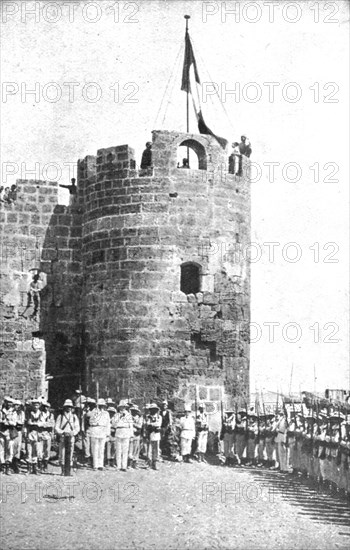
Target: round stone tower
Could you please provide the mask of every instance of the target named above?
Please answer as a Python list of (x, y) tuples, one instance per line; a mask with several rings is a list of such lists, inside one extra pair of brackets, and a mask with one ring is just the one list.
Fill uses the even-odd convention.
[[(242, 176), (228, 174), (228, 154), (213, 136), (154, 131), (152, 149), (153, 168), (137, 170), (133, 150), (126, 145), (99, 150), (96, 157), (88, 157), (79, 163), (79, 192), (83, 199), (83, 325), (85, 329), (85, 354), (87, 390), (94, 393), (94, 384), (98, 381), (101, 394), (142, 399), (161, 397), (191, 398), (195, 389), (197, 398), (219, 401), (224, 395), (233, 397), (249, 393), (249, 354), (250, 274), (248, 252), (250, 240), (250, 193), (249, 160), (243, 157)], [(177, 168), (177, 151), (180, 146), (190, 147), (198, 156), (198, 170)]]

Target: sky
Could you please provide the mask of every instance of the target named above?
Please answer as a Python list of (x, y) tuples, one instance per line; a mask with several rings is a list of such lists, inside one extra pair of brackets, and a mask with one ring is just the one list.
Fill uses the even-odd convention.
[[(348, 101), (349, 87), (349, 8), (347, 2), (212, 2), (152, 1), (145, 0), (137, 2), (2, 2), (1, 110), (2, 118), (2, 185), (10, 185), (18, 178), (53, 179), (68, 184), (76, 160), (103, 148), (126, 143), (135, 148), (137, 160), (154, 129), (185, 130), (185, 93), (180, 90), (184, 42), (185, 14), (190, 15), (189, 26), (201, 81), (200, 94), (205, 121), (215, 132), (231, 141), (239, 140), (242, 133), (247, 134), (253, 147), (252, 216), (252, 300), (251, 389), (276, 391), (323, 390), (327, 388), (349, 388), (348, 259), (349, 165)], [(67, 191), (60, 190), (60, 203), (67, 203)], [(197, 131), (191, 118), (191, 131)]]

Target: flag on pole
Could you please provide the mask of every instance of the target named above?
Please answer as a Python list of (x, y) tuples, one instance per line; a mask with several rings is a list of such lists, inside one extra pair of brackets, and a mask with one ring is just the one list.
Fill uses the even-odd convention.
[(221, 147), (225, 149), (228, 143), (229, 142), (225, 139), (216, 135), (212, 131), (206, 124), (203, 117), (201, 110), (197, 113), (198, 129), (201, 134), (212, 135), (218, 142), (221, 146)]
[[(200, 79), (190, 37), (187, 29), (186, 28), (185, 39), (185, 47), (184, 62), (182, 76), (181, 90), (192, 96), (193, 105), (198, 125), (198, 129), (201, 134), (211, 135), (215, 138), (223, 149), (225, 149), (228, 143), (226, 139), (217, 136), (206, 124), (204, 120), (201, 108), (200, 98), (197, 87), (197, 91), (198, 109), (196, 106), (192, 91), (190, 79), (190, 71), (192, 64), (193, 66), (195, 82), (200, 85)], [(188, 101), (187, 103), (187, 121), (188, 119)]]
[(191, 94), (190, 74), (190, 70), (192, 63), (194, 69), (195, 79), (198, 84), (200, 84), (200, 80), (197, 68), (197, 66), (193, 50), (191, 41), (188, 32), (186, 32), (185, 39), (185, 51), (182, 78), (181, 90)]

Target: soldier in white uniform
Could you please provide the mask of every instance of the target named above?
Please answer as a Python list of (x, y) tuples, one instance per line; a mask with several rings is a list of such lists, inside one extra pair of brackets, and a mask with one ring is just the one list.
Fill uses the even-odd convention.
[(276, 452), (276, 458), (281, 472), (288, 472), (289, 470), (288, 466), (287, 441), (287, 437), (288, 423), (286, 415), (282, 412), (278, 415), (275, 428), (277, 433), (275, 438)]
[(10, 465), (13, 459), (13, 442), (17, 434), (16, 427), (16, 418), (17, 416), (14, 407), (14, 400), (10, 397), (6, 396), (0, 412), (0, 462), (1, 472), (4, 468), (7, 475), (10, 475)]
[(110, 434), (110, 416), (106, 409), (106, 403), (104, 399), (100, 398), (97, 402), (97, 406), (91, 413), (89, 419), (89, 430), (93, 468), (95, 470), (103, 470), (104, 466), (104, 458), (106, 441)]
[(180, 422), (180, 427), (181, 455), (183, 460), (190, 463), (192, 462), (191, 457), (192, 441), (195, 437), (195, 420), (191, 413), (192, 410), (190, 405), (185, 405), (185, 416), (181, 417)]
[(43, 425), (42, 420), (42, 412), (40, 409), (40, 401), (37, 399), (31, 399), (31, 409), (27, 423), (27, 452), (28, 472), (36, 475), (38, 472), (37, 468), (38, 462), (42, 455), (41, 429)]
[(50, 410), (50, 403), (44, 401), (42, 404), (42, 429), (40, 435), (41, 443), (42, 441), (41, 458), (42, 462), (38, 465), (42, 467), (42, 472), (47, 472), (48, 463), (50, 459), (53, 431), (55, 426), (55, 422), (54, 417)]
[(12, 464), (14, 473), (20, 473), (19, 466), (20, 462), (22, 445), (23, 437), (25, 422), (25, 413), (23, 409), (23, 406), (20, 400), (15, 400), (14, 403), (16, 415), (16, 425), (17, 435), (13, 442), (13, 459)]
[(137, 463), (139, 458), (140, 452), (140, 441), (141, 433), (143, 425), (143, 419), (140, 412), (138, 405), (131, 405), (130, 411), (132, 416), (133, 424), (133, 433), (130, 439), (129, 450), (129, 454), (130, 466), (135, 469), (137, 468)]
[(90, 432), (90, 426), (89, 422), (92, 411), (96, 408), (96, 400), (92, 398), (88, 397), (86, 398), (85, 409), (83, 415), (83, 438), (84, 456), (86, 465), (92, 467), (91, 445)]
[(235, 415), (233, 410), (226, 410), (225, 415), (223, 422), (221, 435), (224, 445), (224, 449), (225, 465), (228, 466), (233, 465), (234, 453), (235, 428), (236, 422)]
[(128, 465), (128, 458), (130, 439), (133, 432), (133, 422), (132, 417), (127, 408), (127, 400), (121, 400), (118, 406), (118, 412), (114, 424), (116, 428), (116, 459), (117, 469), (126, 472)]
[(107, 412), (109, 413), (110, 419), (110, 433), (107, 438), (106, 449), (106, 455), (107, 465), (111, 467), (116, 467), (116, 429), (115, 422), (117, 418), (117, 411), (115, 407), (109, 405), (107, 408)]
[(196, 454), (197, 452), (199, 462), (206, 462), (205, 458), (205, 454), (207, 450), (208, 434), (209, 427), (208, 424), (208, 416), (205, 411), (205, 407), (203, 403), (200, 403), (198, 406), (199, 411), (197, 414), (196, 421), (197, 441), (197, 445)]
[(73, 410), (73, 404), (71, 400), (67, 399), (63, 405), (63, 412), (57, 417), (55, 425), (55, 431), (59, 438), (59, 460), (61, 467), (61, 475), (65, 475), (65, 454), (67, 439), (69, 439), (70, 459), (70, 465), (73, 466), (73, 456), (75, 436), (79, 433), (79, 421)]

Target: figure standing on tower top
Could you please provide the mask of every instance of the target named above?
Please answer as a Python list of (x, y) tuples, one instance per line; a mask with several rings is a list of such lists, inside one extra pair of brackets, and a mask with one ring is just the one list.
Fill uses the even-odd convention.
[(77, 179), (73, 178), (71, 180), (71, 185), (69, 185), (59, 184), (60, 187), (68, 189), (70, 194), (72, 195), (76, 195), (77, 191), (76, 180)]
[(141, 169), (144, 169), (152, 167), (152, 145), (151, 141), (146, 143), (146, 148), (143, 152), (141, 162)]
[(252, 150), (250, 142), (246, 135), (242, 135), (241, 138), (241, 142), (239, 145), (239, 149), (241, 154), (244, 155), (249, 158), (252, 152)]

